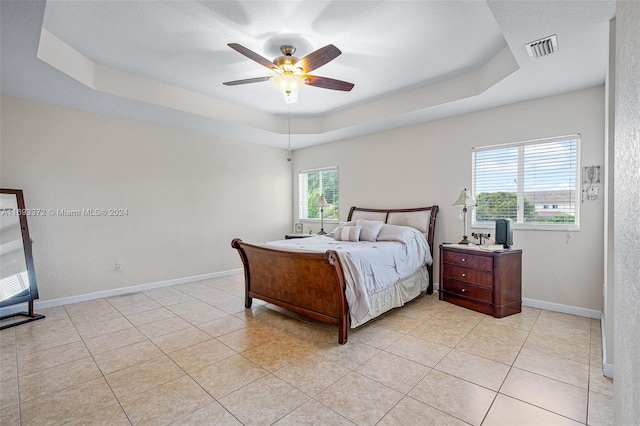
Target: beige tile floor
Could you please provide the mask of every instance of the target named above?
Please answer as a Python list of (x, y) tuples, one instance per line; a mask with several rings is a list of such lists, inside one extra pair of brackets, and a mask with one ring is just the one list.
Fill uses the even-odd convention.
[(439, 301), (437, 295), (423, 296), (351, 332), (347, 345), (337, 345), (337, 328), (286, 315), (277, 308), (257, 301), (250, 311), (243, 308), (243, 277), (239, 275), (84, 302), (40, 311), (47, 319), (0, 331), (0, 425), (126, 425), (130, 424), (311, 425), (466, 425), (601, 425), (612, 424), (613, 383), (602, 375), (600, 321), (526, 307), (521, 314), (497, 319)]

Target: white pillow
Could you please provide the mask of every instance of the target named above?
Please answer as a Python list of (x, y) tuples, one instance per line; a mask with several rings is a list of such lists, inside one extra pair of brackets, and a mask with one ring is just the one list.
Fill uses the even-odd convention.
[(405, 244), (414, 239), (419, 235), (423, 238), (421, 233), (416, 229), (408, 226), (392, 225), (385, 224), (382, 228), (378, 236), (377, 241), (395, 241), (405, 243)]
[(366, 241), (375, 242), (381, 229), (384, 224), (382, 221), (369, 221), (371, 220), (357, 219), (356, 225), (362, 227), (360, 238), (361, 241)]
[(358, 226), (341, 226), (336, 228), (334, 236), (335, 240), (342, 241), (350, 241), (355, 242), (359, 241), (360, 236), (362, 227)]
[(356, 221), (343, 221), (338, 224), (338, 226), (328, 233), (327, 236), (332, 237), (336, 236), (335, 235), (336, 230), (340, 227), (347, 226), (354, 226), (356, 225)]

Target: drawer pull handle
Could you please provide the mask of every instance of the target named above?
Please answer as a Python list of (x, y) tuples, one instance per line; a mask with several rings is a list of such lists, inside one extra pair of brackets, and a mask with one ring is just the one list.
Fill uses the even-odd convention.
[(466, 273), (464, 273), (463, 272), (462, 277), (466, 277)]
[(462, 258), (462, 262), (465, 262), (466, 260), (466, 258)]
[(463, 288), (460, 290), (464, 293), (466, 290), (467, 289)]

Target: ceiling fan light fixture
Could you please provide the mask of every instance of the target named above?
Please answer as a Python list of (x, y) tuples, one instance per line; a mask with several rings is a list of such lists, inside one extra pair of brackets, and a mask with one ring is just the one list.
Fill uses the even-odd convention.
[(276, 86), (286, 94), (290, 94), (294, 93), (298, 90), (304, 85), (304, 80), (300, 77), (296, 75), (290, 74), (280, 74), (272, 77), (272, 80)]
[(343, 81), (330, 78), (310, 75), (309, 72), (322, 66), (334, 59), (342, 53), (338, 48), (331, 44), (325, 46), (312, 52), (301, 59), (294, 57), (295, 47), (291, 45), (281, 45), (282, 56), (276, 58), (272, 62), (247, 48), (236, 43), (229, 43), (228, 46), (250, 59), (276, 73), (275, 76), (260, 77), (224, 82), (223, 85), (232, 86), (253, 83), (271, 80), (284, 94), (286, 103), (293, 103), (297, 100), (297, 96), (292, 96), (304, 85), (314, 86), (318, 88), (342, 91), (349, 91), (354, 87), (353, 83)]

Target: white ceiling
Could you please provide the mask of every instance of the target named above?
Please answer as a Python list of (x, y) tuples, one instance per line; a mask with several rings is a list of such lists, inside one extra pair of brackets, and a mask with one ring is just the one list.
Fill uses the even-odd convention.
[[(604, 82), (607, 60), (609, 21), (615, 14), (615, 0), (567, 1), (512, 0), (424, 1), (40, 1), (2, 0), (0, 8), (1, 52), (0, 85), (1, 93), (200, 132), (286, 148), (289, 144), (287, 114), (291, 114), (291, 145), (294, 149), (395, 128), (500, 105), (591, 87)], [(335, 44), (343, 54), (311, 73), (355, 83), (351, 93), (306, 86), (300, 90), (298, 103), (288, 106), (271, 81), (229, 87), (222, 82), (270, 75), (271, 71), (226, 46), (234, 41), (271, 60), (278, 55), (281, 44), (294, 44), (300, 58), (328, 44)], [(554, 34), (558, 37), (559, 51), (548, 58), (528, 58), (524, 44)]]

